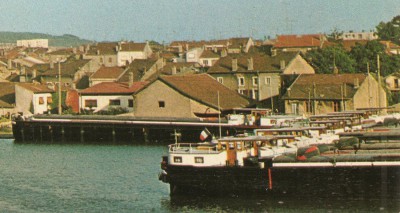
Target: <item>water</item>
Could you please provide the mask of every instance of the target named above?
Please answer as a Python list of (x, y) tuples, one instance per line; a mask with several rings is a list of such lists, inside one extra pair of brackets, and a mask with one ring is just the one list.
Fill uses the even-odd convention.
[(219, 197), (200, 196), (196, 197), (170, 197), (168, 185), (158, 180), (161, 156), (166, 153), (166, 146), (123, 145), (119, 146), (105, 145), (62, 145), (14, 144), (12, 140), (0, 140), (0, 212), (400, 212), (400, 197), (382, 197), (366, 196), (355, 193), (343, 195), (333, 194), (326, 192), (324, 196), (316, 196), (312, 194), (308, 196), (299, 196), (282, 193), (271, 195), (266, 195), (239, 197), (235, 196)]

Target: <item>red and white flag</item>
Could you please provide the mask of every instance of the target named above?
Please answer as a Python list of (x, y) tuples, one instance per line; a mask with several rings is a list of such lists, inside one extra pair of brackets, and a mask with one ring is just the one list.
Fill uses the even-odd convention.
[(207, 139), (211, 134), (206, 127), (201, 133), (200, 136), (200, 140), (203, 141)]

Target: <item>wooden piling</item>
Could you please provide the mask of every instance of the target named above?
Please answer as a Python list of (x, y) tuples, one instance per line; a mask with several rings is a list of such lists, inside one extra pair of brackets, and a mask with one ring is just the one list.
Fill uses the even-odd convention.
[(80, 127), (80, 142), (83, 143), (84, 143), (84, 132), (85, 132), (83, 127)]

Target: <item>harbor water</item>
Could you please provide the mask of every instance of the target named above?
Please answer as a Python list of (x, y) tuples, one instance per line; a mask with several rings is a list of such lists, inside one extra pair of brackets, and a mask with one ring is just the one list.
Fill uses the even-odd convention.
[(387, 196), (374, 196), (374, 192), (365, 194), (355, 191), (340, 193), (330, 190), (324, 190), (326, 186), (321, 186), (321, 191), (317, 192), (297, 193), (277, 192), (272, 194), (241, 196), (229, 195), (216, 197), (210, 196), (169, 196), (169, 185), (157, 180), (160, 169), (161, 156), (166, 154), (167, 150), (166, 145), (112, 145), (50, 144), (17, 144), (10, 140), (0, 139), (0, 212), (400, 212), (400, 195), (394, 194)]

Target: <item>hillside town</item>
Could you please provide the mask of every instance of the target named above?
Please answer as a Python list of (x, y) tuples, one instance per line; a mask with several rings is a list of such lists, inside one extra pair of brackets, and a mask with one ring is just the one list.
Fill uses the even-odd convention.
[[(219, 111), (241, 108), (265, 108), (276, 114), (287, 114), (307, 116), (336, 112), (365, 109), (376, 109), (380, 112), (395, 111), (399, 89), (400, 67), (388, 72), (380, 68), (380, 57), (391, 56), (399, 57), (400, 46), (393, 41), (380, 39), (375, 31), (369, 32), (349, 32), (332, 35), (321, 34), (279, 35), (272, 39), (259, 40), (249, 37), (231, 38), (219, 40), (199, 41), (173, 41), (168, 44), (162, 44), (152, 41), (143, 42), (125, 41), (91, 43), (74, 47), (59, 47), (49, 46), (47, 39), (18, 40), (15, 44), (2, 45), (0, 49), (0, 115), (9, 118), (14, 114), (26, 115), (39, 114), (120, 114), (139, 117), (194, 118), (218, 114)], [(317, 65), (322, 63), (310, 53), (336, 48), (349, 52), (357, 48), (367, 46), (374, 42), (383, 48), (384, 52), (373, 56), (376, 60), (375, 64), (363, 64), (369, 69), (352, 72), (342, 66), (339, 51), (330, 56), (329, 67), (324, 69)], [(365, 63), (356, 60), (356, 64)]]

